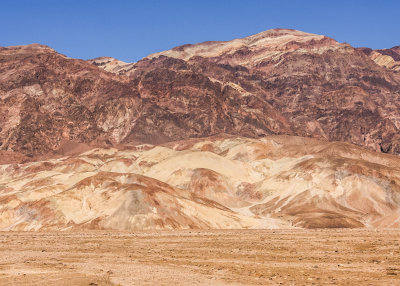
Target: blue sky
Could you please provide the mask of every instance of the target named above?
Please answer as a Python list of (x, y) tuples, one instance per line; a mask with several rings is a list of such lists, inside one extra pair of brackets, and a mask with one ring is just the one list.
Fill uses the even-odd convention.
[(373, 48), (388, 48), (400, 44), (400, 1), (396, 0), (363, 1), (321, 0), (274, 0), (204, 0), (200, 1), (190, 0), (144, 0), (140, 1), (106, 0), (0, 0), (0, 46), (18, 45), (33, 43), (45, 44), (70, 57), (86, 59), (102, 56), (110, 56), (129, 62), (136, 61), (149, 54), (187, 43), (196, 43), (209, 40), (229, 40), (234, 38), (243, 37), (273, 28), (290, 28), (329, 36), (341, 42), (347, 42), (356, 47), (365, 46)]

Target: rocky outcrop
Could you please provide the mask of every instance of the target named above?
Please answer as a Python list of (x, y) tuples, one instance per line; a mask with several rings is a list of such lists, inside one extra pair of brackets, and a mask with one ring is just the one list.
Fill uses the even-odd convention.
[(360, 50), (370, 57), (373, 61), (379, 65), (392, 70), (396, 71), (400, 71), (400, 46), (397, 46), (390, 49), (373, 50), (368, 48), (359, 48), (359, 51)]
[(118, 74), (125, 74), (125, 73), (129, 72), (129, 70), (133, 68), (134, 64), (135, 63), (126, 63), (111, 57), (101, 57), (93, 59), (87, 61), (101, 68), (109, 72), (110, 72)]

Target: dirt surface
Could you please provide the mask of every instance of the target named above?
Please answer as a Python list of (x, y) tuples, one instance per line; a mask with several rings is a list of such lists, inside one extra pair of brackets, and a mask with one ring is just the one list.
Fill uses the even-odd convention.
[(389, 230), (381, 231), (356, 230), (227, 230), (223, 231), (171, 231), (128, 233), (115, 232), (57, 233), (25, 232), (4, 232), (0, 234), (0, 285), (279, 285), (317, 285), (326, 284), (349, 285), (400, 285), (400, 231)]

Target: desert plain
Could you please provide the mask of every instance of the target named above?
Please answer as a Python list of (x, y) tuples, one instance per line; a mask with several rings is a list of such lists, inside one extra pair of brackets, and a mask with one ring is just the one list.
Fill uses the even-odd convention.
[(400, 230), (337, 229), (297, 229), (281, 230), (204, 230), (125, 232), (101, 231), (71, 232), (0, 232), (0, 285), (248, 285), (400, 285)]

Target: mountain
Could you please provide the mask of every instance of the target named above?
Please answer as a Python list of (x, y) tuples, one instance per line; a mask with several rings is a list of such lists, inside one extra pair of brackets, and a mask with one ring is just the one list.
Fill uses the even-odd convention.
[[(129, 126), (134, 124), (134, 118), (137, 113), (136, 109), (127, 111), (126, 106), (140, 106), (141, 102), (140, 96), (132, 85), (126, 80), (105, 71), (83, 60), (70, 59), (45, 46), (39, 45), (0, 48), (0, 118), (1, 122), (0, 133), (0, 148), (5, 151), (13, 151), (30, 157), (38, 155), (49, 154), (71, 141), (79, 143), (100, 142), (109, 142), (114, 136), (118, 141), (124, 123)], [(115, 123), (119, 131), (115, 132)], [(107, 118), (110, 113), (112, 118)]]
[(40, 44), (22, 46), (0, 47), (0, 230), (41, 230), (108, 229), (119, 230), (213, 228), (306, 228), (343, 227), (400, 228), (400, 92), (399, 47), (383, 50), (356, 48), (324, 36), (285, 29), (274, 29), (244, 38), (221, 42), (214, 41), (182, 46), (151, 55), (135, 63), (127, 63), (108, 57), (86, 60), (72, 59)]
[[(223, 98), (228, 108), (239, 101), (241, 112), (234, 110), (235, 114), (229, 113), (234, 122), (243, 121), (252, 125), (239, 130), (236, 123), (225, 132), (255, 137), (270, 134), (289, 134), (324, 139), (330, 141), (344, 141), (367, 147), (373, 150), (398, 154), (400, 149), (398, 144), (399, 136), (399, 73), (376, 64), (362, 52), (346, 44), (341, 44), (327, 37), (290, 30), (279, 29), (268, 31), (252, 36), (227, 42), (208, 42), (195, 45), (187, 45), (147, 57), (155, 61), (162, 56), (172, 57), (190, 63), (189, 69), (207, 76), (212, 82), (220, 84), (223, 94), (217, 98)], [(140, 73), (139, 69), (131, 72), (134, 76)], [(253, 125), (253, 119), (258, 123)], [(237, 113), (241, 114), (237, 120)]]
[(44, 161), (0, 166), (0, 230), (46, 230), (91, 229), (137, 230), (144, 229), (272, 228), (328, 228), (345, 227), (400, 228), (400, 157), (369, 151), (348, 143), (319, 141), (314, 139), (285, 136), (270, 136), (260, 139), (254, 139), (224, 135), (213, 137), (172, 142), (157, 146), (148, 144), (115, 148), (96, 148), (78, 155)]
[(0, 48), (0, 147), (2, 152), (13, 152), (13, 158), (47, 158), (56, 154), (61, 150), (75, 148), (84, 144), (91, 146), (104, 147), (135, 142), (155, 144), (223, 133), (255, 138), (271, 135), (282, 134), (316, 138), (329, 141), (345, 141), (380, 152), (400, 154), (400, 110), (399, 106), (400, 74), (396, 70), (379, 64), (363, 51), (326, 37), (293, 30), (275, 29), (245, 38), (224, 42), (208, 42), (178, 47), (171, 50), (151, 55), (135, 63), (124, 63), (112, 58), (102, 58), (86, 61), (68, 58), (45, 46), (36, 45)]

